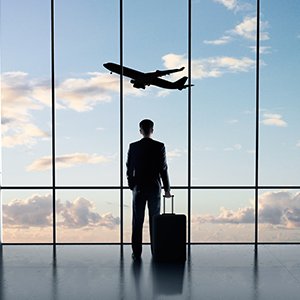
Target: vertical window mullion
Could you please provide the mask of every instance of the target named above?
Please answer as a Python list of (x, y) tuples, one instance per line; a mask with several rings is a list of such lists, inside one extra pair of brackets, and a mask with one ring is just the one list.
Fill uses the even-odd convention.
[(121, 68), (120, 79), (120, 242), (122, 246), (123, 244), (123, 0), (120, 0), (120, 64)]
[(54, 39), (55, 35), (54, 30), (54, 0), (51, 0), (51, 79), (52, 101), (52, 193), (53, 201), (52, 205), (53, 213), (53, 245), (57, 244), (56, 243), (56, 200), (55, 202), (56, 197), (56, 193), (55, 188), (56, 184), (56, 180), (55, 155), (56, 157), (55, 148), (55, 70), (54, 49)]
[(256, 47), (256, 146), (255, 167), (255, 251), (257, 251), (258, 239), (258, 182), (259, 184), (258, 178), (259, 174), (258, 170), (259, 166), (259, 63), (260, 37), (260, 0), (257, 0), (257, 26)]
[(188, 245), (190, 245), (191, 241), (191, 11), (191, 0), (189, 0), (188, 3), (188, 76), (189, 80), (188, 95)]

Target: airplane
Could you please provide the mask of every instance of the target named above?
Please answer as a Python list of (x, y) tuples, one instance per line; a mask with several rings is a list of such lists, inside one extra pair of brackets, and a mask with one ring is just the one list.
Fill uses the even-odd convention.
[[(189, 77), (185, 76), (174, 82), (172, 82), (159, 78), (159, 77), (171, 74), (172, 73), (183, 71), (184, 67), (177, 69), (163, 70), (165, 71), (156, 70), (155, 72), (145, 73), (123, 66), (123, 75), (127, 77), (131, 78), (130, 83), (132, 83), (134, 88), (140, 89), (144, 89), (148, 86), (153, 85), (157, 86), (161, 88), (170, 89), (176, 89), (181, 90), (193, 85), (184, 84)], [(102, 65), (110, 71), (110, 74), (114, 73), (121, 74), (121, 66), (117, 64), (109, 62)]]

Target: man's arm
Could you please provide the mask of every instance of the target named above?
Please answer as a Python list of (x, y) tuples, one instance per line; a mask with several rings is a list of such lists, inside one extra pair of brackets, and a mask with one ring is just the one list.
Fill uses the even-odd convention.
[(171, 197), (170, 186), (169, 178), (168, 173), (168, 168), (166, 158), (166, 150), (164, 144), (161, 151), (161, 170), (160, 172), (164, 188), (165, 192), (165, 196), (168, 198), (170, 198)]
[(131, 159), (131, 148), (129, 145), (129, 149), (127, 155), (127, 160), (126, 164), (127, 170), (126, 174), (127, 176), (128, 185), (131, 190), (133, 190), (134, 185), (133, 182), (133, 169)]

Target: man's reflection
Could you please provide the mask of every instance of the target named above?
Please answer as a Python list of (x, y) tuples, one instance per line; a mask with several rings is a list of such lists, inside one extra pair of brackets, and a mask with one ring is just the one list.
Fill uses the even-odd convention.
[(142, 268), (142, 260), (136, 260), (132, 262), (131, 269), (134, 280), (136, 293), (136, 299), (142, 299), (141, 286)]
[(155, 263), (152, 259), (151, 264), (151, 269), (153, 281), (153, 292), (154, 296), (165, 295), (175, 295), (182, 294), (183, 288), (183, 282), (185, 266), (185, 263)]
[(258, 299), (259, 295), (259, 288), (258, 290), (259, 282), (259, 278), (258, 261), (258, 252), (256, 249), (254, 252), (254, 256), (253, 273), (253, 299)]

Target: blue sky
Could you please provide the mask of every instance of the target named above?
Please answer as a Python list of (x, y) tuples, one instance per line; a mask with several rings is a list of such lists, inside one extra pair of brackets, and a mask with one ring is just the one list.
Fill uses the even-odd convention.
[[(255, 142), (255, 85), (256, 1), (216, 0), (201, 0), (192, 2), (192, 81), (195, 85), (192, 90), (192, 185), (225, 185), (254, 186)], [(119, 1), (74, 1), (56, 1), (55, 45), (57, 117), (56, 129), (57, 185), (119, 185), (119, 78), (102, 67), (105, 62), (119, 62)], [(1, 2), (1, 17), (2, 125), (3, 185), (51, 185), (50, 30), (50, 1), (29, 1), (14, 0)], [(300, 151), (299, 91), (300, 28), (297, 16), (300, 6), (295, 0), (284, 5), (279, 1), (268, 0), (261, 3), (260, 107), (260, 185), (299, 185)], [(124, 65), (144, 72), (187, 66), (187, 1), (127, 1), (124, 5)], [(125, 77), (124, 82), (124, 155), (125, 160), (129, 143), (140, 138), (137, 125), (142, 118), (152, 118), (155, 123), (154, 139), (163, 141), (167, 146), (171, 185), (187, 186), (187, 91), (168, 91), (153, 87), (142, 90), (134, 89)], [(253, 224), (242, 214), (253, 206), (253, 191), (232, 190), (222, 193), (210, 190), (192, 192), (194, 240), (207, 240), (211, 237), (221, 240), (253, 240)], [(295, 216), (298, 206), (297, 189), (281, 195), (278, 211), (282, 212), (280, 224), (267, 217), (261, 220), (266, 228), (265, 239), (293, 239), (299, 227)], [(67, 201), (89, 206), (90, 211), (104, 216), (111, 212), (114, 218), (118, 217), (117, 195), (108, 194), (97, 197), (83, 192), (77, 193), (65, 191), (58, 196), (67, 208)], [(87, 216), (88, 223), (80, 223), (80, 216), (73, 217), (83, 226), (64, 231), (62, 238), (81, 236), (80, 230), (88, 230), (92, 240), (105, 228), (103, 239), (118, 239), (118, 223), (93, 223)], [(14, 198), (26, 204), (34, 193), (14, 192), (3, 195), (3, 203), (8, 205)], [(178, 212), (186, 213), (186, 191), (177, 191)], [(262, 198), (269, 205), (271, 199), (277, 199), (278, 191), (261, 190), (261, 194), (271, 192), (273, 196)], [(131, 210), (126, 209), (125, 231), (130, 232)], [(186, 74), (187, 69), (166, 78), (172, 81)], [(229, 215), (218, 219), (226, 211), (239, 215), (233, 222)], [(283, 238), (278, 234), (285, 228), (293, 229)], [(79, 196), (93, 203), (94, 207), (85, 202), (75, 201)], [(19, 223), (4, 230), (7, 234), (18, 227)], [(46, 193), (39, 191), (42, 201), (47, 201)], [(285, 202), (289, 204), (291, 214), (287, 214)], [(132, 205), (128, 192), (126, 206)], [(115, 224), (114, 232), (110, 224)], [(261, 207), (267, 211), (266, 204)]]

